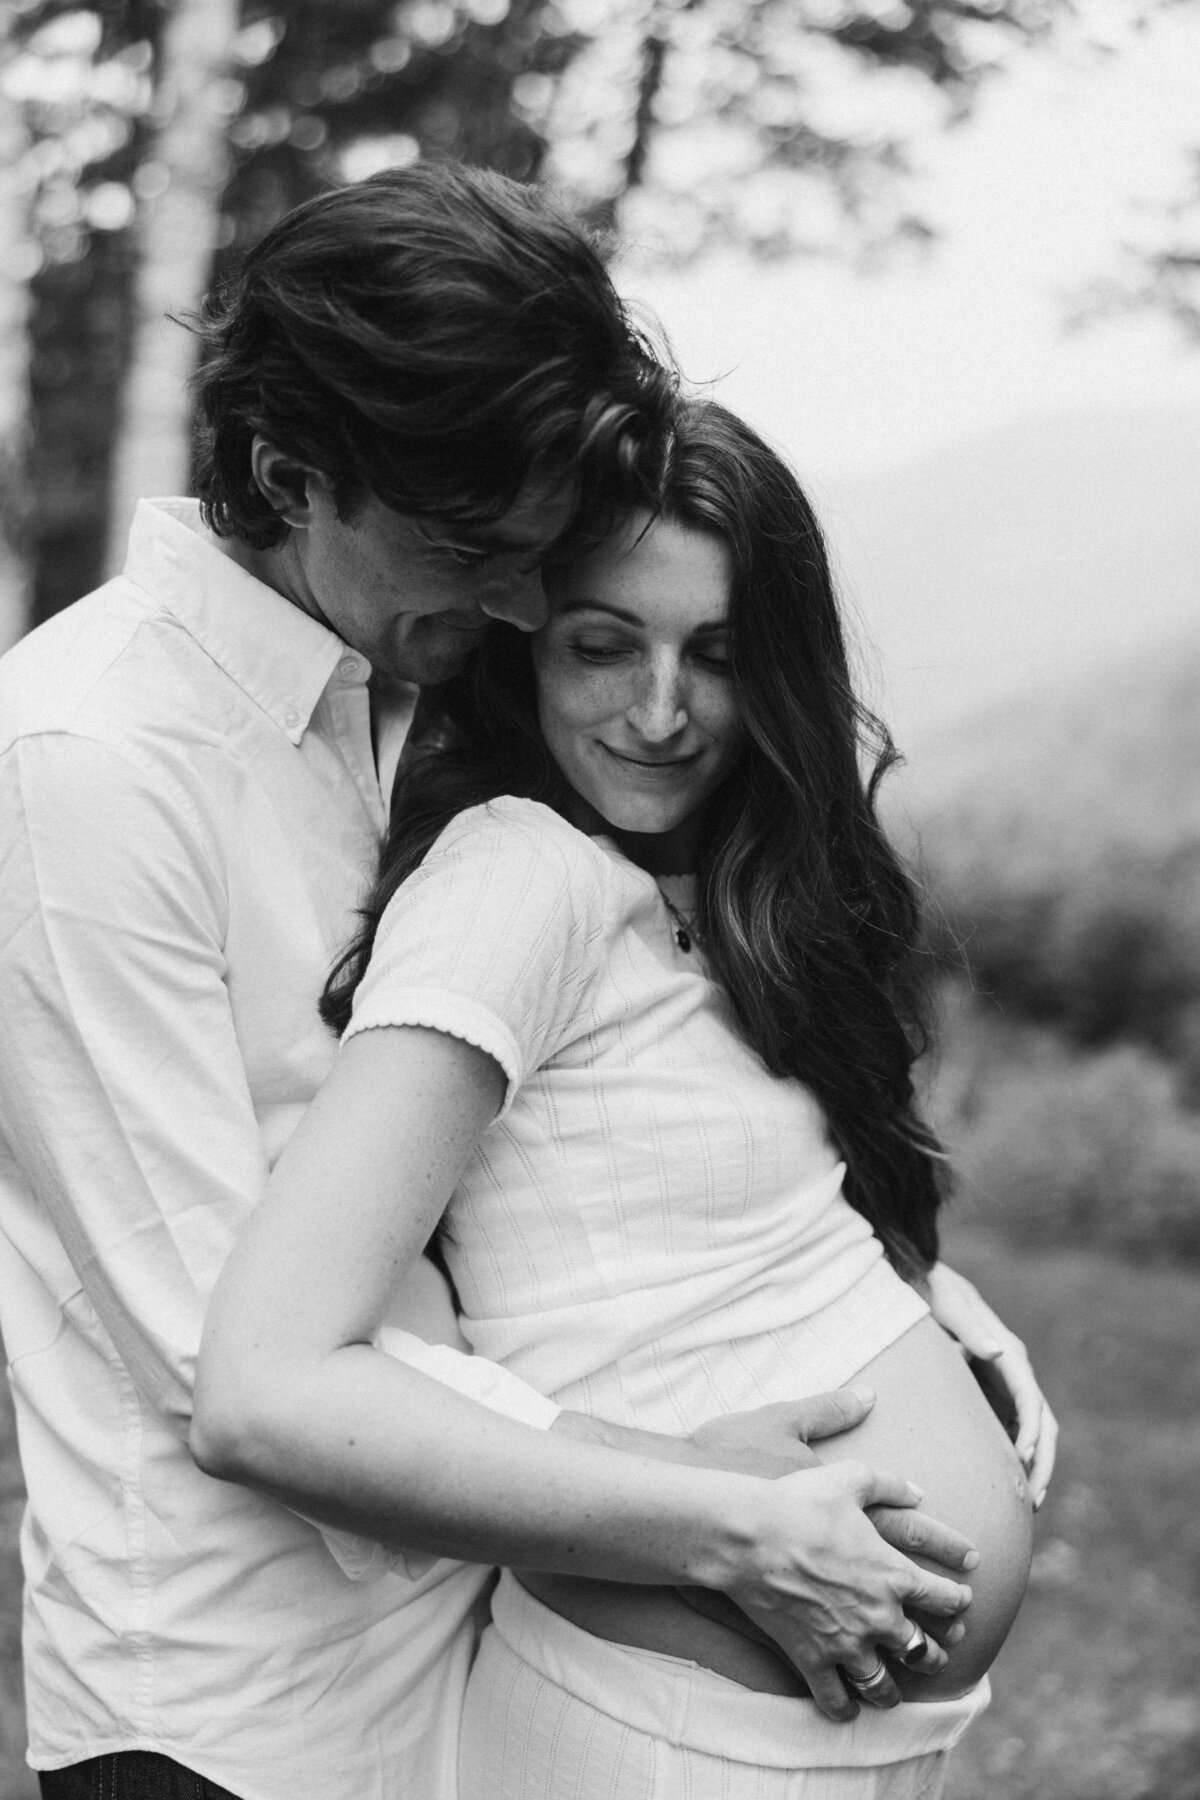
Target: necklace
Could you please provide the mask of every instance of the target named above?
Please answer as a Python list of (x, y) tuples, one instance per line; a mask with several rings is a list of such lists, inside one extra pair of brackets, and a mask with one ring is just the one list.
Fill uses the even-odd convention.
[(669, 897), (660, 883), (656, 883), (663, 901), (674, 924), (674, 937), (680, 951), (686, 953), (690, 952), (694, 941), (699, 941), (699, 934), (692, 920), (685, 916)]

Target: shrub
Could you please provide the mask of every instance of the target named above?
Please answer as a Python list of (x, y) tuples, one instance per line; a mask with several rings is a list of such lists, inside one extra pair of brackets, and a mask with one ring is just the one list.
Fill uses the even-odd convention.
[(1200, 1000), (1200, 881), (1193, 867), (1173, 880), (1161, 867), (1100, 867), (1024, 887), (998, 872), (987, 889), (942, 878), (933, 891), (937, 921), (931, 943), (943, 966), (968, 970), (973, 986), (1013, 1015), (1054, 1027), (1081, 1047), (1097, 1047), (1122, 1041), (1141, 1043), (1190, 1069), (1195, 1048), (1193, 1022)]
[(931, 1107), (950, 1146), (959, 1178), (958, 1211), (968, 1219), (988, 1223), (1023, 1245), (1099, 1245), (1147, 1259), (1184, 1259), (1200, 1264), (1200, 1121), (1184, 1106), (1175, 1073), (1167, 1063), (1143, 1047), (1124, 1045), (1092, 1053), (1074, 1052), (1048, 1031), (999, 1024), (959, 997), (950, 1010), (941, 1063), (933, 1083)]

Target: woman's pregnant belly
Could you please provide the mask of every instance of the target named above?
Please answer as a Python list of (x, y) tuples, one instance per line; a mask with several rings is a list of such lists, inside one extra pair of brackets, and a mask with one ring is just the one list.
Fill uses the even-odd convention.
[[(892, 1665), (907, 1700), (928, 1701), (958, 1696), (982, 1677), (1000, 1649), (1024, 1595), (1031, 1553), (1031, 1506), (1022, 1470), (1009, 1441), (956, 1347), (930, 1318), (924, 1318), (857, 1373), (851, 1385), (872, 1387), (878, 1396), (872, 1413), (855, 1429), (814, 1446), (823, 1462), (853, 1459), (904, 1476), (923, 1488), (922, 1510), (963, 1532), (980, 1552), (980, 1565), (967, 1577), (973, 1593), (964, 1639), (950, 1651), (949, 1665), (936, 1677), (912, 1676)], [(687, 1658), (758, 1691), (797, 1696), (808, 1692), (802, 1680), (771, 1647), (691, 1607), (674, 1591), (521, 1573), (518, 1578), (538, 1598), (582, 1628), (607, 1639)]]

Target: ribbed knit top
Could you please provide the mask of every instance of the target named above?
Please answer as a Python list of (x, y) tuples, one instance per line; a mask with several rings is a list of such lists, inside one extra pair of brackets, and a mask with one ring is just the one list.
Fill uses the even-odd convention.
[(773, 1077), (739, 1035), (725, 994), (709, 976), (697, 947), (683, 953), (656, 883), (605, 838), (588, 838), (539, 803), (502, 797), (458, 816), (387, 907), (347, 1034), (385, 1025), (423, 1025), (472, 1042), (497, 1060), (508, 1082), (505, 1099), (449, 1207), (447, 1252), (472, 1345), (563, 1405), (643, 1428), (684, 1433), (714, 1414), (838, 1386), (922, 1316), (925, 1303), (893, 1273), (868, 1225), (843, 1199), (841, 1165), (816, 1102), (801, 1082)]

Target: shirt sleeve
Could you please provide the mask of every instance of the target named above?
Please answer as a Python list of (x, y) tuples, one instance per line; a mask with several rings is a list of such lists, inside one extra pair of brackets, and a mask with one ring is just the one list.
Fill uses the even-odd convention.
[(61, 733), (20, 741), (0, 765), (0, 868), (4, 926), (0, 939), (0, 1128), (69, 1259), (78, 1284), (142, 1396), (177, 1434), (185, 1436), (204, 1306), (236, 1232), (266, 1180), (265, 1158), (224, 981), (226, 908), (218, 854), (183, 794), (106, 743)]
[(587, 989), (602, 952), (606, 917), (605, 862), (582, 836), (537, 803), (504, 799), (465, 812), (443, 833), (419, 869), (400, 888), (383, 915), (368, 969), (357, 991), (348, 1036), (379, 1026), (421, 1025), (476, 1044), (499, 1063), (506, 1077), (505, 1112), (521, 1082), (569, 1039), (587, 1029)]

